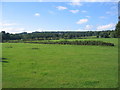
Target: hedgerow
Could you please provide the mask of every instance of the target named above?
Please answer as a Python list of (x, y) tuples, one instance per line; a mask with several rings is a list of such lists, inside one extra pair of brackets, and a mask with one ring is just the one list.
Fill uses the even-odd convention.
[(68, 45), (95, 45), (99, 46), (97, 45), (104, 46), (115, 46), (113, 45), (115, 44), (101, 41), (79, 41), (75, 40), (77, 41), (56, 41), (52, 42), (54, 41), (50, 41), (38, 42), (24, 42), (27, 43), (32, 43), (45, 44), (55, 44)]

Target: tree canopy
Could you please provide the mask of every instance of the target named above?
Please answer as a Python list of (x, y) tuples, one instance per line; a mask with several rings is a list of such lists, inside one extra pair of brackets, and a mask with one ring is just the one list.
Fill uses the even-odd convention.
[(4, 41), (11, 40), (51, 40), (66, 39), (77, 39), (84, 38), (88, 37), (93, 36), (97, 38), (115, 38), (117, 37), (116, 32), (117, 34), (120, 29), (120, 21), (116, 26), (116, 31), (114, 30), (110, 31), (112, 30), (102, 31), (94, 31), (78, 32), (79, 31), (75, 32), (71, 31), (72, 32), (34, 32), (30, 33), (24, 32), (16, 34), (13, 34), (7, 33), (4, 31), (1, 32), (2, 36), (2, 40)]

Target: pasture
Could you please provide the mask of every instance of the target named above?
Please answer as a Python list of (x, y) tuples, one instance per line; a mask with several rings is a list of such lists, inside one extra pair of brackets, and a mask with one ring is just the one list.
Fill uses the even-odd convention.
[[(115, 88), (119, 86), (117, 85), (118, 79), (118, 40), (113, 38), (104, 39), (106, 38), (102, 39), (93, 39), (95, 40), (99, 40), (107, 42), (114, 43), (115, 45), (114, 47), (108, 46), (91, 46), (71, 45), (63, 45), (43, 44), (39, 44), (19, 43), (3, 43), (2, 49), (2, 58), (6, 58), (3, 60), (8, 62), (1, 62), (0, 63), (2, 63), (2, 70), (3, 80), (2, 85), (3, 83), (3, 88)], [(92, 39), (78, 39), (81, 40), (94, 40)]]

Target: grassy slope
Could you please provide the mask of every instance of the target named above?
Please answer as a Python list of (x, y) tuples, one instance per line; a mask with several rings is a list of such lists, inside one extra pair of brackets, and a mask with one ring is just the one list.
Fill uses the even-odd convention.
[[(18, 88), (24, 87), (33, 88), (62, 88), (68, 87), (66, 88), (88, 88), (86, 87), (93, 88), (98, 88), (96, 87), (102, 88), (106, 88), (106, 87), (110, 88), (117, 87), (117, 62), (118, 58), (117, 57), (118, 53), (117, 50), (117, 46), (114, 47), (106, 46), (87, 46), (67, 45), (46, 45), (42, 44), (42, 45), (38, 44), (34, 44), (14, 43), (6, 43), (4, 44), (3, 45), (3, 57), (8, 58), (9, 63), (3, 63), (3, 87), (9, 88), (13, 87)], [(114, 42), (117, 45), (117, 39), (101, 39), (101, 40), (110, 42)], [(9, 48), (7, 47), (11, 46), (14, 48)], [(40, 49), (33, 49), (31, 48), (36, 48), (36, 47)]]

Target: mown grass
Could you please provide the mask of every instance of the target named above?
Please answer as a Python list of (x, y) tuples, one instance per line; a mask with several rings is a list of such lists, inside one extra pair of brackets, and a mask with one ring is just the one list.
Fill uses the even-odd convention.
[(66, 45), (56, 45), (38, 44), (18, 43), (4, 43), (3, 46), (3, 58), (7, 58), (8, 63), (3, 63), (3, 88), (115, 88), (119, 86), (117, 85), (118, 79), (118, 51), (118, 47), (117, 39), (113, 39), (109, 38), (110, 39), (102, 39), (100, 40), (113, 43), (117, 46), (112, 47), (104, 46), (86, 46)]

